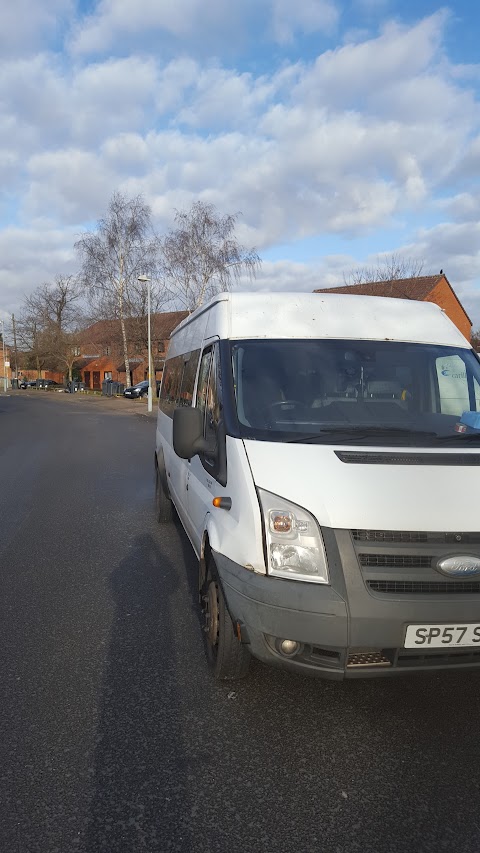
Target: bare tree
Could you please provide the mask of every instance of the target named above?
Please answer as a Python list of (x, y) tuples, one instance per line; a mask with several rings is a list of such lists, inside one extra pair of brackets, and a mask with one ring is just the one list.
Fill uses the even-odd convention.
[(383, 258), (379, 258), (378, 263), (368, 266), (356, 268), (344, 276), (344, 281), (345, 285), (354, 285), (375, 282), (392, 282), (403, 279), (414, 278), (421, 276), (425, 262), (402, 256), (395, 252), (389, 256)]
[(21, 366), (28, 369), (36, 369), (38, 378), (48, 361), (49, 353), (44, 331), (35, 312), (33, 312), (25, 305), (21, 311), (19, 319), (16, 325), (17, 336), (22, 350), (21, 362)]
[(166, 290), (178, 307), (188, 310), (193, 310), (201, 305), (205, 299), (223, 290), (229, 290), (233, 281), (238, 279), (246, 272), (251, 278), (255, 276), (261, 262), (255, 248), (248, 249), (241, 245), (234, 235), (235, 225), (239, 214), (221, 216), (213, 205), (197, 200), (188, 211), (176, 211), (175, 220), (177, 227), (169, 232), (161, 241), (161, 266)]
[(480, 329), (476, 329), (478, 330), (472, 330), (471, 335), (471, 344), (472, 346), (475, 351), (480, 352)]
[(79, 356), (75, 354), (78, 330), (82, 327), (83, 313), (79, 305), (82, 294), (81, 285), (77, 277), (58, 275), (53, 283), (45, 283), (36, 288), (25, 300), (19, 326), (19, 335), (22, 342), (35, 360), (38, 373), (47, 365), (52, 369), (68, 371), (69, 379), (72, 380), (72, 366)]
[(81, 347), (82, 341), (80, 324), (74, 331), (66, 331), (49, 326), (44, 335), (44, 344), (47, 352), (55, 366), (68, 376), (68, 380), (72, 382), (75, 363), (81, 359)]
[(57, 275), (53, 283), (45, 283), (36, 288), (34, 292), (25, 298), (25, 304), (30, 311), (35, 314), (39, 323), (43, 327), (53, 326), (64, 331), (76, 326), (79, 316), (79, 301), (82, 295), (82, 288), (79, 279), (71, 275), (67, 276)]
[(99, 304), (110, 311), (110, 315), (118, 318), (121, 328), (127, 387), (131, 386), (128, 340), (125, 320), (131, 313), (138, 276), (144, 274), (155, 277), (158, 243), (153, 234), (151, 227), (151, 211), (141, 196), (130, 199), (119, 193), (114, 193), (110, 202), (107, 216), (98, 222), (96, 232), (85, 232), (75, 244), (82, 262), (82, 279), (86, 290)]

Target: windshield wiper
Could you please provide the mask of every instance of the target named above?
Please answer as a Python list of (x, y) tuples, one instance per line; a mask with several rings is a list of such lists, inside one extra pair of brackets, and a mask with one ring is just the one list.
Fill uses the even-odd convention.
[(340, 434), (339, 442), (349, 440), (352, 438), (379, 437), (392, 436), (405, 437), (438, 438), (437, 433), (420, 430), (413, 430), (409, 428), (405, 428), (389, 426), (383, 426), (357, 425), (355, 426), (342, 426), (321, 428), (320, 432), (313, 434), (306, 434), (287, 440), (287, 443), (298, 443), (319, 440), (326, 436), (330, 437)]
[(437, 435), (437, 441), (446, 441), (459, 440), (462, 442), (474, 439), (480, 440), (480, 431), (475, 433), (455, 433), (448, 435)]

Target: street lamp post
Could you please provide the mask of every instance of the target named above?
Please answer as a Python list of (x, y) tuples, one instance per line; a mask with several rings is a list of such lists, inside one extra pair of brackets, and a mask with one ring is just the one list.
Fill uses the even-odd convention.
[(152, 412), (152, 381), (151, 358), (151, 303), (150, 280), (147, 276), (143, 275), (138, 276), (138, 281), (142, 283), (147, 283), (147, 318), (148, 340), (148, 389), (147, 408), (148, 412)]
[(6, 363), (5, 346), (4, 325), (4, 320), (1, 321), (2, 327), (2, 334), (3, 356), (3, 375), (4, 389), (4, 393), (7, 393), (7, 386)]

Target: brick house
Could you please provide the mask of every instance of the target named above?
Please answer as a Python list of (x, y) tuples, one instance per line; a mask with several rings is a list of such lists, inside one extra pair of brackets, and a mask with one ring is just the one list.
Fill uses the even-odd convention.
[[(77, 349), (77, 359), (74, 364), (74, 369), (88, 389), (101, 390), (102, 382), (107, 379), (126, 383), (125, 365), (120, 324), (119, 320), (101, 320), (84, 330), (80, 337), (81, 342)], [(126, 320), (126, 332), (129, 349), (129, 362), (131, 382), (133, 384), (148, 378), (148, 362), (147, 323), (146, 318), (132, 318)], [(189, 313), (185, 311), (157, 313), (151, 315), (151, 335), (153, 360), (156, 382), (161, 379), (165, 357), (171, 332)]]
[(438, 275), (409, 278), (386, 281), (372, 282), (330, 288), (316, 289), (315, 293), (331, 292), (336, 293), (349, 293), (362, 295), (398, 298), (433, 302), (440, 306), (469, 342), (471, 338), (472, 323), (444, 273), (440, 271)]

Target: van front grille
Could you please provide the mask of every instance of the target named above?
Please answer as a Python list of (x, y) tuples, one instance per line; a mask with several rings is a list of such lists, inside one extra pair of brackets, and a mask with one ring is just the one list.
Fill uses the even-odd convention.
[(432, 532), (410, 531), (373, 530), (361, 529), (353, 529), (351, 532), (355, 542), (388, 543), (413, 543), (450, 544), (455, 546), (459, 546), (467, 544), (480, 544), (480, 532)]
[(430, 568), (432, 565), (432, 556), (403, 555), (364, 554), (360, 554), (360, 562), (363, 567), (377, 568), (382, 567), (411, 568)]
[(478, 665), (480, 662), (480, 650), (465, 648), (448, 651), (444, 650), (429, 651), (426, 653), (418, 653), (414, 651), (405, 649), (400, 649), (397, 656), (396, 665), (398, 668), (405, 667), (411, 668), (417, 666), (422, 669), (429, 666), (433, 667), (438, 666), (450, 666), (470, 664)]
[(480, 531), (453, 532), (437, 531), (399, 531), (370, 529), (352, 529), (350, 533), (358, 567), (367, 591), (373, 595), (406, 595), (410, 594), (457, 595), (467, 594), (480, 595), (480, 576), (460, 577), (450, 577), (439, 573), (439, 565), (442, 559), (454, 556), (470, 556), (480, 559)]
[(368, 580), (368, 586), (372, 591), (380, 593), (403, 594), (480, 594), (480, 582), (471, 581), (437, 582), (420, 582), (400, 581)]
[(392, 661), (381, 651), (373, 651), (369, 652), (350, 653), (347, 660), (347, 667), (352, 668), (357, 668), (364, 667), (368, 668), (373, 667), (389, 667), (392, 665)]
[(428, 534), (421, 532), (397, 531), (369, 530), (355, 529), (352, 532), (353, 540), (361, 542), (399, 542), (416, 543), (428, 541)]

